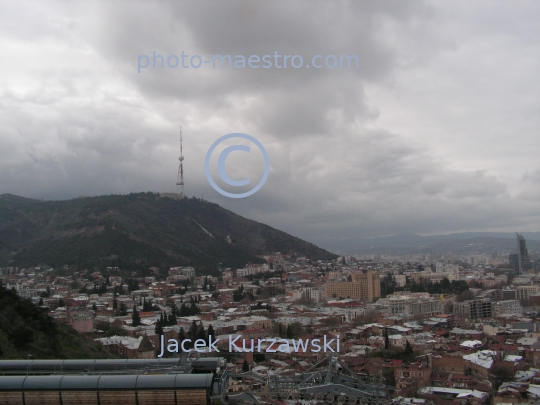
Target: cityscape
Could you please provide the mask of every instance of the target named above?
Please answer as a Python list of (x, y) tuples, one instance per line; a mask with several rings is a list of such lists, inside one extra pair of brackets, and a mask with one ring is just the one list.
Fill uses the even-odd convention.
[[(149, 268), (152, 275), (141, 278), (133, 276), (127, 268), (107, 267), (102, 271), (60, 269), (38, 266), (25, 268), (7, 267), (0, 269), (3, 288), (31, 301), (58, 323), (65, 324), (100, 345), (109, 359), (184, 360), (193, 353), (211, 359), (221, 355), (229, 377), (227, 388), (222, 397), (254, 403), (308, 399), (319, 395), (325, 401), (335, 393), (327, 387), (316, 385), (304, 390), (301, 379), (284, 391), (283, 382), (305, 373), (334, 353), (355, 376), (369, 376), (370, 381), (383, 381), (385, 388), (383, 396), (360, 390), (361, 396), (341, 394), (339, 401), (360, 401), (374, 396), (402, 402), (417, 401), (440, 403), (465, 397), (471, 404), (508, 403), (524, 398), (532, 401), (540, 381), (540, 322), (537, 318), (540, 308), (540, 252), (528, 252), (526, 239), (517, 233), (515, 250), (505, 255), (490, 255), (427, 257), (338, 257), (332, 260), (312, 260), (307, 257), (276, 252), (259, 257), (265, 262), (260, 264), (247, 263), (243, 268), (219, 268), (216, 276), (200, 275), (195, 267), (170, 267), (163, 278), (159, 268)], [(309, 340), (334, 339), (333, 351), (308, 349)], [(6, 361), (2, 369), (5, 374), (17, 374), (15, 363)], [(28, 343), (16, 347), (30, 359), (34, 359)], [(285, 341), (287, 349), (277, 349)], [(25, 373), (33, 374), (31, 364)]]
[(0, 405), (540, 405), (540, 75), (540, 2), (533, 0), (508, 1), (494, 0), (304, 0), (90, 1), (21, 0), (3, 2), (0, 17), (0, 343)]

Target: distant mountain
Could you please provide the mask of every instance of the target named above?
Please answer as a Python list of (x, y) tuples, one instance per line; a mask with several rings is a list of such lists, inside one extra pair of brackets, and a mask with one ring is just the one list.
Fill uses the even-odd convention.
[[(445, 235), (422, 236), (414, 234), (404, 234), (375, 238), (361, 238), (333, 241), (323, 244), (326, 248), (341, 254), (388, 254), (421, 253), (440, 254), (444, 253), (465, 254), (475, 254), (499, 252), (509, 252), (516, 251), (516, 238), (515, 233), (491, 232), (465, 232)], [(524, 232), (520, 233), (525, 237), (529, 252), (540, 251), (540, 232)]]
[(215, 272), (219, 264), (225, 267), (241, 267), (250, 262), (262, 262), (255, 256), (275, 252), (296, 254), (315, 259), (333, 259), (335, 255), (312, 244), (260, 223), (244, 218), (213, 203), (194, 198), (178, 200), (162, 197), (154, 193), (137, 193), (135, 194), (86, 197), (63, 201), (39, 201), (11, 195), (0, 195), (0, 266), (27, 266), (45, 264), (53, 266), (72, 265), (88, 266), (97, 265), (117, 266), (131, 268), (165, 267), (177, 265), (193, 265), (203, 272)]

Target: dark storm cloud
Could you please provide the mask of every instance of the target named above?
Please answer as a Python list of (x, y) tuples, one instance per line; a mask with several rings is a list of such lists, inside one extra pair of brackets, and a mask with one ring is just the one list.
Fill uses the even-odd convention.
[[(215, 201), (238, 213), (313, 241), (414, 232), (428, 233), (473, 230), (539, 230), (538, 151), (539, 60), (537, 3), (475, 2), (362, 1), (98, 2), (87, 3), (26, 1), (8, 4), (0, 18), (0, 73), (0, 191), (40, 198), (56, 198), (136, 191), (173, 191), (178, 160), (178, 125), (184, 127), (186, 193)], [(221, 135), (231, 132), (247, 132), (261, 141), (270, 153), (271, 169), (267, 184), (256, 194), (244, 200), (230, 200), (217, 194), (207, 183), (202, 165), (207, 148)], [(299, 54), (307, 62), (315, 55), (358, 55), (359, 69), (211, 69), (147, 68), (137, 73), (137, 55), (178, 54), (183, 51), (209, 58), (214, 54), (248, 55)], [(235, 175), (260, 175), (256, 160), (248, 160)]]

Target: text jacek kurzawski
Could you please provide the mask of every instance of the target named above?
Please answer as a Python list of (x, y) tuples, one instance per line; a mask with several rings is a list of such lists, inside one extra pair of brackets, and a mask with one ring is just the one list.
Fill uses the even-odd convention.
[[(232, 336), (228, 335), (228, 352), (235, 352), (273, 353), (310, 352), (316, 353), (323, 352), (340, 352), (340, 337), (328, 339), (325, 334), (323, 338), (309, 339), (289, 339), (275, 338), (253, 339), (242, 339), (241, 335)], [(209, 336), (207, 341), (203, 339), (198, 339), (194, 341), (190, 339), (185, 339), (181, 341), (173, 339), (169, 339), (165, 345), (164, 335), (161, 335), (161, 353), (157, 356), (162, 358), (165, 350), (172, 353), (196, 351), (201, 353), (206, 352), (220, 352), (215, 344), (223, 340), (221, 339), (213, 340), (213, 336)], [(189, 348), (193, 342), (193, 349)], [(330, 346), (334, 343), (334, 347)]]

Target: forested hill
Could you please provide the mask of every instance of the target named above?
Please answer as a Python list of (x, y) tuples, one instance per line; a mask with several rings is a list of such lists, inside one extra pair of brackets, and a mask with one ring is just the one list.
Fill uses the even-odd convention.
[(6, 289), (0, 284), (0, 359), (26, 359), (30, 358), (39, 359), (80, 359), (109, 358), (113, 357), (100, 345), (89, 338), (83, 336), (66, 324), (56, 322), (49, 316), (46, 311), (29, 301), (19, 297), (15, 291)]
[(262, 262), (256, 255), (278, 252), (285, 254), (296, 254), (314, 259), (331, 259), (337, 256), (312, 244), (260, 223), (242, 217), (215, 204), (194, 198), (178, 200), (163, 198), (154, 193), (138, 193), (134, 194), (78, 198), (64, 201), (40, 201), (9, 195), (0, 195), (0, 266), (29, 266), (44, 264), (52, 266), (73, 265), (89, 266), (102, 265), (116, 265), (126, 267), (162, 267), (184, 265), (196, 266), (204, 274), (214, 272), (220, 264), (225, 267), (241, 267), (250, 262)]

